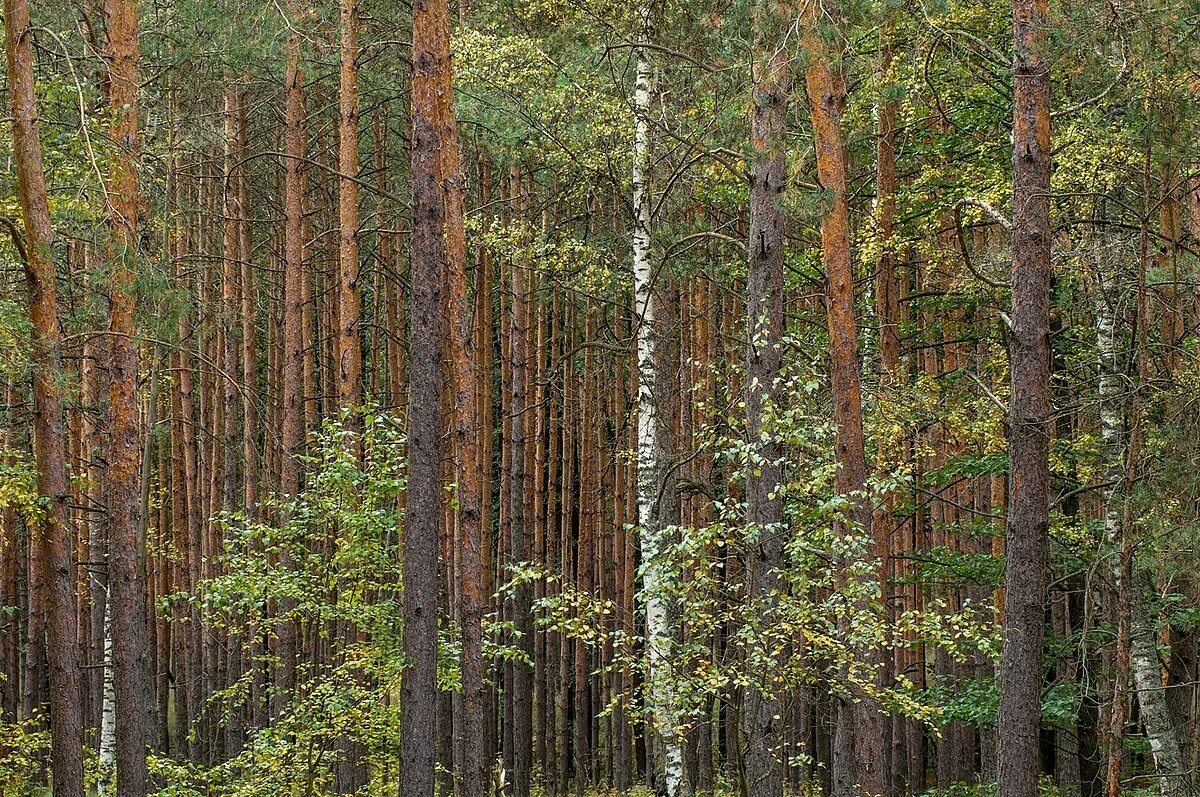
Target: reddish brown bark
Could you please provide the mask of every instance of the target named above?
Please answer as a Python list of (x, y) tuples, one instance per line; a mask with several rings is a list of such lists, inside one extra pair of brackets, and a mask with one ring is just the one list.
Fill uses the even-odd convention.
[[(301, 69), (300, 34), (294, 31), (287, 44), (287, 62), (285, 75), (284, 160), (284, 255), (281, 372), (281, 397), (280, 417), (281, 439), (279, 490), (285, 496), (298, 496), (301, 486), (299, 456), (304, 442), (307, 376), (305, 345), (310, 336), (304, 328), (306, 287), (304, 206), (305, 98)], [(280, 661), (275, 675), (277, 691), (273, 713), (277, 718), (296, 689), (297, 627), (289, 616), (295, 609), (295, 599), (280, 600), (279, 610), (283, 617), (276, 625), (276, 651)], [(280, 559), (281, 568), (292, 566), (292, 552), (285, 547)], [(294, 0), (288, 5), (293, 21), (301, 18), (302, 10)]]
[[(457, 150), (457, 127), (448, 95), (436, 111), (447, 119), (436, 156), (444, 193), (445, 211), (444, 224), (448, 271), (450, 356), (455, 452), (460, 569), (460, 602), (462, 689), (462, 717), (455, 730), (463, 797), (484, 797), (487, 789), (488, 751), (472, 737), (484, 724), (486, 693), (482, 640), (482, 619), (489, 602), (484, 573), (483, 470), (482, 439), (490, 434), (490, 427), (481, 427), (479, 401), (480, 381), (491, 377), (473, 362), (481, 354), (480, 343), (490, 344), (490, 338), (478, 336), (475, 324), (484, 322), (482, 314), (477, 319), (467, 294), (464, 206), (465, 187)], [(481, 268), (477, 273), (476, 291), (486, 298), (486, 276)]]
[[(830, 340), (830, 370), (836, 428), (835, 457), (839, 467), (835, 483), (836, 491), (850, 502), (849, 522), (853, 534), (869, 534), (872, 530), (872, 509), (868, 494), (857, 329), (854, 306), (854, 276), (850, 238), (847, 177), (848, 165), (840, 121), (846, 104), (846, 84), (817, 28), (815, 7), (806, 23), (803, 39), (809, 58), (806, 74), (820, 186), (830, 194), (830, 204), (821, 222), (822, 250), (827, 276), (827, 317)], [(834, 794), (885, 794), (889, 784), (883, 716), (878, 700), (863, 686), (852, 687), (854, 701), (840, 700), (834, 748)], [(877, 667), (881, 664), (877, 651), (861, 651), (857, 657)], [(883, 559), (888, 554), (879, 539), (875, 539), (871, 555)]]
[(141, 797), (147, 790), (146, 744), (149, 740), (148, 716), (149, 680), (149, 641), (144, 597), (146, 588), (139, 490), (142, 451), (139, 424), (138, 378), (139, 352), (135, 314), (137, 299), (134, 286), (138, 255), (138, 226), (141, 201), (136, 163), (139, 153), (138, 130), (138, 10), (133, 0), (105, 0), (108, 29), (109, 102), (114, 114), (112, 136), (118, 150), (106, 195), (112, 231), (110, 301), (111, 312), (109, 433), (105, 495), (110, 533), (109, 572), (117, 733), (117, 780), (119, 797)]
[[(255, 318), (258, 310), (252, 249), (249, 195), (249, 182), (245, 170), (237, 171), (236, 189), (242, 216), (239, 227), (241, 261), (240, 268), (241, 344), (241, 370), (243, 386), (242, 400), (243, 496), (244, 509), (250, 519), (257, 517), (261, 474), (260, 446), (257, 441), (260, 433), (258, 374), (258, 355)], [(237, 126), (237, 153), (244, 163), (249, 149), (247, 117), (244, 94), (238, 105)]]
[[(12, 112), (12, 145), (18, 180), (18, 191), (25, 234), (25, 273), (32, 332), (34, 453), (38, 472), (38, 493), (48, 502), (43, 519), (30, 545), (37, 588), (44, 590), (45, 630), (49, 651), (52, 762), (55, 793), (66, 797), (82, 797), (82, 727), (75, 591), (75, 567), (67, 505), (72, 493), (66, 477), (66, 449), (61, 389), (58, 382), (62, 366), (62, 338), (58, 319), (54, 261), (52, 252), (53, 234), (37, 123), (30, 18), (26, 0), (5, 0), (4, 20), (10, 107)], [(41, 630), (41, 620), (29, 624), (30, 635)], [(6, 672), (14, 676), (18, 668), (14, 666)], [(6, 527), (15, 520), (10, 513)]]
[[(527, 265), (513, 262), (510, 269), (512, 306), (510, 320), (511, 397), (509, 490), (510, 504), (508, 527), (511, 563), (520, 564), (531, 559), (526, 482), (529, 411), (527, 406), (529, 306)], [(532, 772), (532, 670), (519, 661), (513, 667), (511, 723), (514, 755), (512, 781), (516, 797), (528, 797)], [(512, 618), (519, 648), (531, 661), (533, 652), (533, 630), (530, 616), (531, 588), (526, 580), (513, 589)], [(511, 176), (511, 190), (515, 207), (520, 210), (526, 201), (519, 168), (514, 167)]]

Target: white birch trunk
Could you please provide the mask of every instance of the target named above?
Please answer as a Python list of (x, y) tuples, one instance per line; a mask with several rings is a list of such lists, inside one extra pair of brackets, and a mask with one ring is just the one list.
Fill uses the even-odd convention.
[[(1099, 410), (1105, 481), (1108, 485), (1104, 490), (1105, 509), (1104, 530), (1106, 540), (1115, 552), (1112, 558), (1112, 576), (1119, 591), (1124, 577), (1120, 552), (1124, 530), (1123, 504), (1126, 499), (1120, 488), (1126, 477), (1125, 379), (1122, 374), (1119, 332), (1114, 304), (1119, 302), (1120, 290), (1116, 278), (1102, 250), (1096, 260), (1101, 279), (1101, 291), (1096, 303), (1095, 320), (1098, 338), (1099, 393), (1100, 405)], [(1129, 585), (1132, 607), (1130, 622), (1130, 650), (1135, 692), (1154, 761), (1160, 797), (1177, 797), (1182, 794), (1184, 770), (1183, 757), (1166, 702), (1153, 626), (1136, 580)]]
[[(682, 790), (683, 768), (672, 676), (666, 657), (674, 635), (665, 596), (659, 549), (662, 528), (659, 508), (663, 466), (655, 399), (656, 369), (656, 311), (652, 287), (651, 234), (652, 224), (649, 182), (652, 135), (650, 119), (653, 72), (645, 47), (636, 49), (636, 81), (634, 89), (635, 132), (632, 171), (633, 216), (632, 249), (635, 303), (637, 318), (638, 396), (637, 496), (642, 563), (642, 587), (646, 613), (649, 678), (649, 705), (655, 736), (656, 766), (667, 797), (678, 797)], [(648, 40), (651, 31), (649, 6), (641, 7), (645, 35)]]
[(115, 770), (116, 760), (115, 689), (114, 670), (112, 664), (113, 642), (112, 638), (111, 605), (110, 589), (104, 589), (105, 603), (103, 629), (103, 679), (101, 721), (99, 744), (99, 756), (101, 775), (97, 783), (97, 790), (100, 797), (104, 797), (109, 778)]
[(1135, 689), (1141, 717), (1154, 761), (1159, 793), (1162, 797), (1181, 797), (1184, 793), (1184, 779), (1186, 775), (1182, 754), (1166, 700), (1154, 627), (1135, 579), (1133, 590), (1133, 616), (1131, 624), (1131, 655)]

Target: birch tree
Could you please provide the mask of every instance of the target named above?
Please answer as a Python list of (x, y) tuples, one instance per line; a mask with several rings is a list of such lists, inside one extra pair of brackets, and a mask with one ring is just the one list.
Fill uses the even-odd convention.
[[(659, 321), (656, 312), (655, 268), (652, 258), (652, 201), (650, 191), (653, 132), (651, 114), (654, 75), (648, 47), (634, 47), (636, 70), (633, 96), (634, 134), (632, 169), (632, 199), (633, 209), (632, 254), (637, 356), (637, 511), (642, 561), (642, 587), (646, 618), (646, 644), (650, 684), (648, 701), (655, 741), (655, 770), (668, 797), (679, 796), (683, 780), (683, 760), (669, 657), (675, 636), (667, 594), (669, 590), (661, 562), (664, 526), (661, 509), (665, 460), (657, 409), (657, 353)], [(654, 8), (650, 1), (638, 6), (643, 43), (652, 41)]]

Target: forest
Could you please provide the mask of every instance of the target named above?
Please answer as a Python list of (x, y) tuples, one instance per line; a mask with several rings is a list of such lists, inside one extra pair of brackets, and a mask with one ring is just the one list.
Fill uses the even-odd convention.
[(1195, 0), (141, 0), (3, 0), (5, 66), (0, 155), (0, 797), (917, 797), (1181, 797), (1200, 793), (1200, 11)]

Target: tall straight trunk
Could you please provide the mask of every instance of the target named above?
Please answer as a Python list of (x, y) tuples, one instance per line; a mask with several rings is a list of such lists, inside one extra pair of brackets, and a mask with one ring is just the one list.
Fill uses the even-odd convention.
[[(306, 293), (304, 200), (305, 100), (300, 63), (301, 34), (294, 31), (287, 43), (287, 62), (285, 75), (284, 160), (284, 253), (281, 385), (282, 401), (281, 412), (280, 492), (285, 496), (296, 496), (300, 490), (299, 456), (303, 444), (305, 429), (304, 377), (306, 372), (304, 345), (309, 336), (305, 332), (304, 298)], [(295, 608), (295, 598), (284, 598), (278, 608), (282, 618), (276, 625), (278, 664), (276, 676), (276, 695), (272, 713), (277, 720), (286, 704), (291, 699), (296, 687), (297, 627), (291, 615)], [(280, 565), (286, 569), (292, 566), (292, 552), (285, 547), (280, 556)], [(301, 19), (302, 11), (296, 0), (289, 3), (289, 13), (295, 22)]]
[[(528, 477), (534, 532), (534, 562), (546, 572), (550, 572), (547, 560), (547, 522), (545, 475), (546, 451), (547, 399), (545, 361), (548, 308), (535, 299), (530, 299), (537, 322), (530, 331), (533, 344), (531, 381), (533, 414), (533, 445), (530, 452), (532, 465)], [(544, 773), (549, 757), (546, 753), (547, 736), (546, 713), (546, 677), (547, 633), (536, 633), (534, 653), (532, 734), (535, 747), (533, 765)], [(539, 602), (546, 597), (547, 580), (538, 580), (534, 585), (534, 601)]]
[[(558, 768), (563, 749), (561, 735), (565, 729), (560, 726), (556, 709), (560, 659), (563, 641), (560, 633), (551, 629), (546, 634), (544, 657), (544, 671), (541, 678), (545, 695), (542, 720), (545, 788), (548, 797), (558, 797), (560, 788), (565, 785), (558, 782)], [(560, 409), (553, 383), (546, 384), (548, 423), (548, 440), (545, 518), (545, 565), (547, 572), (562, 574), (559, 526)], [(557, 362), (559, 333), (561, 322), (560, 294), (556, 288), (553, 292), (547, 312), (549, 328), (546, 354), (551, 363)], [(553, 601), (561, 592), (561, 581), (548, 580), (546, 587), (546, 597)], [(553, 372), (547, 371), (547, 380), (553, 380)]]
[(1038, 776), (1042, 670), (1046, 592), (1045, 572), (1048, 549), (1049, 472), (1048, 467), (1050, 389), (1049, 309), (1052, 272), (1050, 257), (1050, 70), (1042, 52), (1046, 40), (1047, 0), (1013, 0), (1014, 59), (1012, 289), (1012, 326), (1009, 349), (1011, 380), (1009, 423), (1010, 499), (1006, 533), (1004, 640), (1000, 675), (998, 797), (1026, 797), (1036, 793)]
[(149, 740), (149, 639), (145, 601), (144, 541), (141, 532), (139, 489), (142, 450), (139, 429), (138, 374), (139, 354), (135, 316), (135, 278), (138, 254), (139, 179), (136, 169), (138, 154), (138, 10), (134, 0), (105, 0), (108, 29), (109, 103), (114, 113), (112, 135), (118, 150), (107, 195), (112, 233), (110, 302), (111, 306), (109, 442), (105, 493), (110, 531), (109, 573), (116, 714), (118, 796), (141, 797), (147, 790), (146, 746)]
[(456, 146), (452, 100), (449, 14), (446, 0), (418, 0), (413, 4), (411, 179), (413, 227), (411, 273), (412, 297), (409, 333), (411, 402), (408, 420), (408, 480), (404, 567), (404, 646), (407, 663), (402, 686), (404, 711), (400, 744), (400, 793), (417, 797), (432, 797), (434, 790), (434, 734), (430, 733), (435, 723), (438, 574), (438, 544), (442, 510), (441, 483), (441, 445), (442, 364), (444, 325), (442, 287), (454, 241), (447, 241), (448, 212), (445, 180), (449, 177), (444, 160), (448, 149)]
[[(876, 179), (876, 230), (879, 253), (876, 260), (875, 303), (878, 326), (880, 389), (886, 394), (905, 378), (900, 363), (900, 335), (902, 286), (894, 246), (896, 203), (896, 161), (898, 100), (885, 95), (877, 106)], [(873, 521), (875, 535), (890, 534), (891, 540), (881, 547), (880, 580), (886, 605), (893, 616), (913, 607), (908, 593), (917, 586), (905, 584), (900, 572), (909, 552), (905, 544), (912, 521), (902, 520), (898, 534), (892, 531), (899, 499), (897, 492), (888, 492)], [(917, 720), (897, 714), (885, 722), (884, 737), (890, 736), (888, 754), (890, 773), (889, 794), (898, 797), (915, 788), (907, 776), (908, 765), (907, 730)], [(885, 81), (890, 79), (895, 57), (895, 23), (888, 19), (881, 29), (882, 45), (880, 72)], [(889, 658), (881, 662), (880, 683), (892, 680), (893, 674), (907, 669), (911, 655), (906, 646), (898, 646)], [(908, 441), (899, 441), (899, 452), (888, 452), (878, 458), (885, 471), (896, 464), (907, 467)], [(896, 590), (893, 584), (904, 584)]]
[[(574, 554), (573, 546), (572, 505), (576, 477), (574, 433), (577, 411), (571, 400), (576, 393), (572, 363), (569, 359), (564, 363), (562, 377), (562, 420), (559, 548), (561, 557), (561, 571), (563, 584), (571, 583)], [(561, 637), (559, 675), (555, 698), (555, 726), (561, 730), (561, 744), (557, 764), (556, 779), (565, 794), (568, 781), (568, 753), (570, 738), (566, 732), (568, 721), (568, 698), (573, 656), (572, 646), (566, 637)], [(564, 298), (565, 310), (562, 325), (562, 351), (569, 351), (574, 339), (574, 306), (571, 296)], [(576, 784), (576, 793), (582, 790), (581, 784)]]
[[(803, 42), (809, 57), (806, 75), (817, 160), (818, 182), (832, 196), (821, 225), (823, 259), (828, 276), (827, 319), (830, 338), (831, 386), (834, 394), (835, 456), (839, 468), (835, 482), (837, 493), (851, 502), (851, 514), (843, 523), (843, 534), (869, 534), (872, 530), (872, 508), (868, 494), (857, 329), (854, 307), (854, 279), (850, 240), (846, 151), (840, 123), (846, 101), (845, 80), (817, 29), (818, 21), (815, 6), (806, 20)], [(851, 685), (853, 700), (839, 701), (834, 744), (834, 794), (886, 794), (889, 781), (882, 708), (869, 689)], [(855, 657), (877, 669), (883, 664), (879, 650), (858, 650)], [(882, 560), (887, 550), (875, 539), (869, 555)], [(869, 606), (858, 606), (860, 611), (873, 611)]]
[(243, 96), (235, 85), (227, 91), (225, 98), (224, 184), (222, 210), (222, 253), (219, 277), (221, 305), (224, 311), (219, 314), (220, 367), (228, 377), (221, 380), (221, 422), (219, 447), (221, 452), (220, 497), (222, 509), (233, 510), (237, 502), (238, 419), (237, 415), (238, 387), (233, 375), (237, 373), (239, 344), (235, 330), (236, 309), (239, 302), (237, 289), (240, 276), (242, 218), (246, 212), (238, 185), (246, 165), (240, 161), (237, 143), (239, 132), (240, 104)]
[(359, 170), (358, 141), (358, 92), (357, 88), (358, 14), (355, 0), (340, 0), (341, 38), (341, 56), (339, 88), (338, 165), (338, 213), (339, 235), (338, 264), (338, 334), (337, 393), (340, 408), (358, 407), (362, 402), (362, 347), (360, 339), (361, 313), (361, 296), (359, 282), (358, 227), (358, 186), (356, 180)]
[[(200, 460), (197, 434), (199, 417), (197, 410), (193, 342), (194, 320), (190, 311), (181, 313), (179, 334), (180, 346), (178, 379), (182, 425), (184, 490), (187, 515), (185, 544), (182, 552), (186, 563), (186, 581), (188, 588), (194, 590), (200, 580), (200, 541), (203, 534), (203, 511), (200, 505)], [(188, 714), (179, 719), (189, 732), (196, 724), (207, 696), (202, 683), (201, 654), (203, 643), (199, 607), (190, 601), (186, 608), (188, 622), (184, 624), (189, 656), (183, 663), (183, 675), (188, 692)], [(190, 254), (189, 232), (194, 226), (186, 219), (182, 221), (183, 252)], [(189, 753), (198, 760), (203, 744), (198, 737), (189, 741)], [(183, 276), (184, 290), (191, 290), (195, 280), (194, 276)], [(182, 275), (185, 271), (181, 261), (178, 266)]]
[[(239, 305), (238, 286), (241, 280), (241, 262), (250, 256), (249, 250), (242, 250), (244, 219), (248, 211), (240, 185), (244, 182), (245, 163), (238, 144), (244, 96), (239, 85), (228, 89), (225, 100), (225, 122), (223, 230), (223, 249), (220, 274), (221, 302), (224, 312), (220, 314), (220, 364), (227, 378), (221, 379), (221, 489), (220, 504), (223, 511), (233, 511), (238, 505), (237, 477), (239, 452), (238, 384), (233, 380), (239, 366), (239, 350), (237, 309)], [(225, 639), (221, 655), (226, 671), (220, 682), (221, 689), (236, 681), (240, 675), (241, 635), (232, 629)], [(225, 713), (226, 721), (223, 739), (227, 752), (239, 746), (242, 733), (242, 706), (232, 700)], [(220, 550), (219, 532), (214, 528), (215, 552)]]
[[(160, 352), (156, 346), (153, 354), (152, 367), (149, 375), (150, 389), (142, 410), (145, 419), (142, 444), (139, 483), (139, 520), (138, 537), (141, 542), (141, 557), (146, 592), (141, 596), (145, 606), (155, 606), (158, 572), (148, 573), (150, 561), (146, 552), (152, 509), (150, 505), (150, 494), (153, 472), (155, 446), (154, 431), (157, 422), (160, 364)], [(146, 730), (146, 744), (154, 744), (157, 749), (162, 750), (161, 735), (157, 731), (161, 719), (165, 717), (165, 711), (158, 713), (158, 707), (164, 703), (157, 698), (158, 670), (155, 666), (159, 660), (158, 653), (161, 649), (157, 644), (159, 621), (157, 617), (147, 615), (147, 649), (145, 676), (146, 719), (149, 724)]]
[[(451, 375), (458, 531), (462, 542), (459, 551), (461, 576), (460, 615), (461, 639), (462, 717), (455, 730), (459, 737), (455, 741), (462, 785), (461, 797), (484, 797), (487, 789), (488, 752), (475, 736), (484, 726), (486, 698), (485, 669), (482, 648), (482, 619), (488, 603), (484, 574), (483, 478), (482, 439), (492, 431), (480, 425), (479, 382), (491, 375), (481, 371), (473, 360), (481, 356), (480, 342), (490, 343), (490, 339), (477, 336), (474, 325), (484, 320), (468, 299), (464, 219), (464, 182), (458, 156), (457, 127), (449, 94), (438, 97), (445, 104), (436, 111), (446, 119), (445, 132), (437, 144), (445, 202), (444, 228), (446, 236)], [(482, 268), (476, 271), (477, 303), (488, 287)]]
[[(638, 419), (637, 458), (638, 525), (641, 533), (642, 581), (646, 619), (649, 725), (656, 753), (654, 767), (660, 790), (669, 797), (680, 795), (683, 774), (682, 747), (679, 737), (676, 703), (666, 652), (671, 649), (673, 634), (664, 580), (666, 576), (659, 551), (662, 523), (660, 497), (665, 465), (656, 406), (656, 394), (658, 326), (651, 245), (653, 224), (650, 179), (653, 138), (650, 116), (654, 75), (648, 48), (637, 46), (634, 94), (634, 145), (632, 175), (633, 211), (632, 252), (638, 371), (637, 415)], [(653, 33), (650, 4), (639, 6), (645, 41), (651, 40)]]
[[(900, 312), (901, 288), (894, 249), (896, 202), (896, 173), (897, 119), (900, 103), (892, 97), (885, 97), (878, 103), (877, 114), (876, 170), (876, 219), (879, 253), (876, 260), (875, 293), (876, 312), (879, 328), (880, 369), (885, 380), (890, 381), (896, 377), (900, 362), (899, 316)], [(895, 24), (889, 21), (884, 26), (880, 72), (885, 80), (890, 77), (895, 55)]]
[[(772, 42), (775, 27), (768, 1), (755, 4), (755, 54), (757, 74), (753, 76), (751, 127), (752, 164), (750, 175), (747, 253), (746, 374), (746, 432), (757, 464), (746, 480), (746, 532), (754, 542), (747, 565), (749, 597), (759, 618), (758, 629), (772, 628), (775, 596), (784, 588), (780, 575), (786, 531), (782, 491), (782, 445), (774, 430), (764, 427), (764, 415), (771, 415), (783, 396), (778, 383), (781, 364), (784, 320), (783, 273), (785, 222), (782, 201), (787, 182), (785, 134), (789, 85), (788, 50)], [(746, 688), (740, 718), (745, 793), (751, 797), (776, 797), (782, 794), (784, 743), (782, 686), (776, 683), (752, 684)]]
[[(512, 405), (512, 324), (510, 316), (512, 309), (512, 299), (510, 286), (511, 259), (506, 257), (502, 261), (500, 270), (498, 300), (499, 305), (500, 399), (501, 421), (499, 431), (500, 452), (499, 475), (499, 533), (496, 546), (495, 575), (499, 584), (508, 581), (505, 571), (511, 564), (511, 555), (512, 453), (512, 424), (514, 416)], [(502, 767), (510, 778), (514, 767), (513, 726), (513, 671), (515, 665), (511, 657), (505, 657), (498, 668), (497, 675), (503, 703), (498, 705), (499, 741)], [(499, 595), (496, 608), (498, 616), (505, 623), (510, 622), (514, 613), (514, 592), (510, 589)], [(499, 181), (501, 202), (505, 205), (505, 222), (513, 218), (509, 178), (502, 174)], [(516, 646), (510, 629), (506, 627), (502, 637), (508, 645)]]
[[(85, 502), (90, 506), (99, 505), (103, 498), (98, 491), (102, 417), (106, 402), (103, 396), (108, 391), (102, 375), (107, 373), (106, 361), (107, 341), (93, 341), (84, 344), (81, 371), (81, 401), (83, 406), (84, 428), (81, 446), (85, 462), (81, 472), (86, 477)], [(99, 663), (103, 655), (103, 618), (105, 610), (107, 583), (105, 557), (105, 525), (90, 511), (82, 522), (86, 523), (87, 595), (89, 612), (86, 662), (90, 665)], [(82, 689), (87, 693), (88, 714), (84, 718), (85, 739), (89, 730), (99, 730), (103, 668), (92, 667), (83, 677)], [(89, 250), (85, 247), (82, 255), (85, 273), (89, 267)]]
[[(580, 594), (590, 595), (592, 587), (594, 532), (592, 505), (594, 498), (594, 415), (592, 353), (590, 348), (585, 351), (585, 358), (577, 380), (579, 404), (579, 512), (576, 554), (575, 586)], [(592, 783), (590, 718), (591, 712), (590, 692), (591, 688), (587, 646), (583, 637), (577, 636), (574, 641), (573, 758), (576, 794), (588, 790)], [(592, 341), (594, 332), (593, 304), (585, 305), (583, 339)]]
[[(476, 377), (479, 426), (484, 431), (477, 451), (481, 481), (480, 494), (480, 574), (482, 581), (483, 609), (492, 609), (490, 597), (493, 593), (492, 481), (493, 477), (493, 369), (494, 345), (492, 255), (488, 248), (480, 247), (475, 289), (476, 311)], [(489, 765), (496, 752), (496, 729), (495, 716), (496, 694), (493, 686), (485, 682), (481, 722), (482, 736), (479, 740), (486, 760), (485, 766)], [(489, 207), (492, 196), (492, 174), (490, 166), (485, 160), (481, 165), (479, 198), (481, 207)], [(485, 672), (489, 662), (484, 661)]]
[[(173, 419), (171, 439), (171, 477), (170, 490), (172, 509), (171, 523), (172, 541), (176, 555), (173, 563), (172, 592), (179, 593), (190, 589), (187, 567), (188, 534), (183, 452), (184, 447), (182, 402), (179, 389), (173, 389), (171, 393), (170, 411)], [(192, 656), (187, 629), (188, 608), (183, 601), (171, 601), (172, 615), (171, 619), (172, 641), (171, 662), (169, 673), (173, 680), (173, 716), (174, 738), (172, 749), (176, 758), (185, 759), (189, 756), (188, 730), (190, 713), (190, 688), (186, 667)], [(182, 371), (179, 365), (181, 358), (176, 354), (174, 361), (177, 370)]]
[[(529, 520), (525, 486), (527, 468), (528, 428), (528, 338), (529, 326), (528, 265), (514, 262), (510, 268), (512, 297), (510, 354), (511, 362), (511, 398), (509, 492), (510, 507), (508, 529), (512, 564), (517, 565), (530, 559), (528, 526)], [(528, 797), (531, 783), (533, 686), (532, 669), (522, 661), (513, 662), (512, 697), (513, 768), (512, 783), (516, 797)], [(532, 661), (533, 649), (531, 611), (531, 590), (528, 581), (523, 581), (514, 588), (512, 605), (517, 647)], [(511, 177), (511, 189), (514, 209), (519, 213), (527, 208), (520, 168), (514, 166)]]
[[(46, 642), (49, 650), (52, 770), (55, 793), (61, 797), (83, 797), (82, 752), (83, 738), (75, 586), (76, 571), (67, 509), (71, 491), (66, 474), (66, 448), (60, 376), (62, 366), (61, 331), (58, 319), (55, 268), (52, 252), (53, 236), (37, 120), (32, 49), (32, 29), (26, 0), (4, 0), (4, 20), (10, 107), (12, 114), (12, 144), (25, 237), (25, 273), (32, 332), (34, 454), (38, 473), (38, 492), (46, 504), (40, 528), (30, 527), (31, 558), (38, 562), (38, 585), (44, 592)], [(7, 701), (9, 710), (15, 709), (15, 695)], [(5, 671), (15, 681), (16, 666)], [(35, 559), (33, 548), (41, 548)]]
[[(243, 387), (242, 399), (243, 489), (244, 510), (251, 519), (257, 518), (261, 459), (257, 438), (260, 433), (259, 425), (258, 358), (255, 321), (257, 305), (252, 249), (248, 187), (249, 181), (244, 167), (236, 172), (236, 186), (241, 217), (239, 221), (240, 254), (241, 368)], [(246, 104), (244, 93), (238, 102), (236, 123), (237, 153), (240, 161), (246, 163), (249, 148)]]

